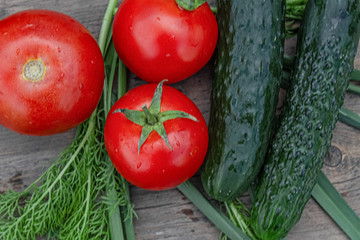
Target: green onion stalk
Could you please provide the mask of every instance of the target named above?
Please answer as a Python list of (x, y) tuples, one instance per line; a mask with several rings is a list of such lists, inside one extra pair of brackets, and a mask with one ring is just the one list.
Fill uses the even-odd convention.
[[(103, 95), (103, 116), (106, 120), (107, 115), (115, 101), (121, 97), (126, 91), (126, 82), (127, 78), (126, 73), (126, 68), (119, 58), (112, 42), (112, 23), (113, 17), (116, 11), (117, 0), (110, 0), (104, 16), (99, 36), (98, 44), (103, 54), (105, 66), (105, 72), (106, 78), (104, 82)], [(135, 240), (135, 234), (132, 221), (133, 207), (130, 200), (129, 185), (125, 179), (117, 173), (108, 155), (106, 153), (105, 160), (110, 177), (108, 183), (106, 186), (106, 195), (108, 198), (108, 204), (110, 207), (108, 210), (110, 234), (112, 240), (120, 239)], [(121, 206), (117, 199), (118, 191), (115, 187), (119, 185), (122, 187), (122, 192), (126, 199), (128, 204)], [(116, 70), (117, 70), (117, 89), (115, 99), (113, 93), (113, 82)]]
[(220, 208), (215, 208), (205, 196), (188, 180), (177, 187), (204, 215), (227, 237), (231, 239), (242, 240), (248, 240), (250, 239), (244, 231), (238, 227), (222, 212)]

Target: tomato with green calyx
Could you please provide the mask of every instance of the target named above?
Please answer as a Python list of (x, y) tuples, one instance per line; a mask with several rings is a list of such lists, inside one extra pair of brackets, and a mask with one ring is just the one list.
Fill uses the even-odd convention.
[(162, 190), (175, 187), (193, 176), (203, 163), (208, 148), (208, 133), (206, 123), (199, 109), (186, 95), (175, 89), (160, 82), (159, 84), (146, 84), (132, 89), (117, 101), (111, 109), (106, 120), (104, 135), (105, 146), (112, 162), (121, 175), (131, 183), (139, 187), (150, 190)]
[(59, 133), (71, 129), (90, 117), (101, 97), (104, 79), (104, 64), (102, 54), (96, 41), (85, 27), (73, 18), (64, 14), (48, 10), (26, 10), (7, 17), (0, 21), (0, 57), (1, 61), (0, 68), (0, 124), (21, 134), (38, 135), (49, 135)]
[[(131, 71), (140, 78), (148, 82), (158, 83), (164, 79), (168, 79), (168, 84), (180, 81), (192, 75), (201, 69), (210, 59), (215, 49), (218, 35), (218, 28), (216, 19), (208, 4), (204, 1), (184, 0), (124, 0), (119, 7), (114, 19), (113, 32), (113, 39), (115, 47), (120, 58)], [(190, 4), (193, 2), (204, 2), (199, 5)], [(191, 11), (185, 9), (185, 8), (197, 7)]]

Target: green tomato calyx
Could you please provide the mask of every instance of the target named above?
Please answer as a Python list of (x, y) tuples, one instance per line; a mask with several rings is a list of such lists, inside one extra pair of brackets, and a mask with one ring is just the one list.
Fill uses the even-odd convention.
[(207, 1), (205, 0), (176, 0), (176, 2), (180, 8), (182, 8), (189, 11), (193, 11), (197, 8), (199, 7)]
[(163, 87), (163, 80), (158, 85), (153, 96), (149, 109), (146, 105), (142, 106), (142, 110), (121, 109), (117, 109), (112, 113), (120, 113), (124, 114), (127, 119), (138, 125), (142, 126), (142, 130), (138, 145), (138, 154), (140, 153), (140, 149), (152, 131), (156, 131), (162, 138), (170, 149), (173, 149), (169, 142), (166, 130), (165, 129), (163, 123), (168, 120), (180, 118), (185, 118), (196, 122), (200, 121), (193, 116), (185, 112), (176, 110), (172, 110), (161, 112), (161, 99)]
[(148, 110), (146, 105), (142, 106), (143, 111), (145, 115), (147, 124), (151, 125), (155, 125), (158, 121), (158, 120), (154, 114), (150, 114), (152, 113)]

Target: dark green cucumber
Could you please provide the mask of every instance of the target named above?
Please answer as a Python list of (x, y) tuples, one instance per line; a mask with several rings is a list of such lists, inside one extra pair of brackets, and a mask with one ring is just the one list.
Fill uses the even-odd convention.
[(262, 1), (217, 0), (217, 15), (219, 30), (219, 36), (217, 48), (217, 59), (215, 65), (215, 76), (212, 85), (211, 105), (209, 125), (209, 135), (210, 139), (208, 155), (201, 177), (205, 191), (212, 197), (220, 201), (227, 201), (233, 199), (246, 191), (260, 170), (269, 141), (277, 102), (282, 73), (282, 62), (284, 38), (284, 23), (285, 1), (273, 0)]
[(332, 132), (338, 119), (339, 110), (343, 103), (345, 94), (348, 84), (348, 77), (353, 68), (353, 63), (359, 39), (360, 23), (360, 0), (309, 0), (305, 12), (297, 43), (297, 53), (291, 78), (291, 85), (286, 96), (280, 121), (260, 175), (251, 212), (251, 225), (256, 235), (261, 239), (277, 239), (285, 237), (290, 230), (299, 220), (306, 204), (310, 198), (326, 153), (331, 144)]

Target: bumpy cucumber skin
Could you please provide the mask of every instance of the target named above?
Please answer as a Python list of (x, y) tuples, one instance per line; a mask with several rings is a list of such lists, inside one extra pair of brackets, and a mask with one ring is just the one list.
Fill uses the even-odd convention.
[(284, 13), (285, 1), (280, 0), (255, 1), (217, 0), (218, 10), (217, 15), (219, 30), (219, 36), (217, 48), (217, 58), (215, 64), (215, 75), (212, 85), (211, 105), (209, 127), (210, 144), (206, 162), (201, 175), (202, 183), (205, 190), (211, 197), (220, 201), (228, 201), (237, 197), (247, 189), (258, 173), (263, 163), (273, 126), (275, 111), (278, 100), (279, 87), (281, 82), (284, 35)]
[(326, 153), (331, 143), (332, 133), (338, 118), (338, 112), (343, 103), (345, 94), (348, 84), (348, 77), (353, 68), (353, 63), (359, 39), (360, 25), (360, 5), (359, 0), (345, 0), (341, 1), (327, 0), (309, 0), (300, 32), (298, 37), (297, 52), (292, 79), (292, 84), (286, 97), (281, 118), (273, 140), (270, 146), (256, 191), (255, 198), (251, 212), (251, 225), (256, 235), (261, 239), (276, 239), (283, 238), (299, 220), (306, 204), (310, 198)]

